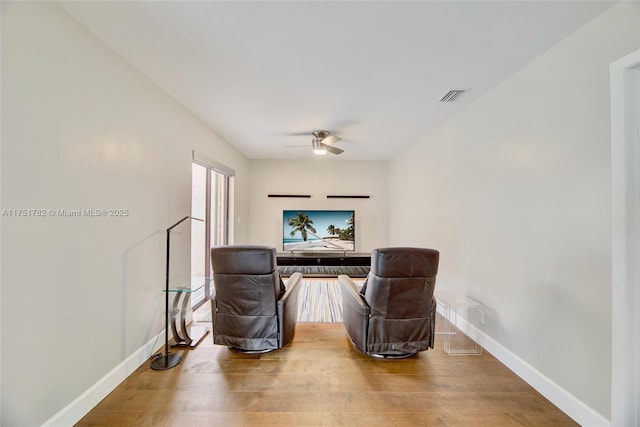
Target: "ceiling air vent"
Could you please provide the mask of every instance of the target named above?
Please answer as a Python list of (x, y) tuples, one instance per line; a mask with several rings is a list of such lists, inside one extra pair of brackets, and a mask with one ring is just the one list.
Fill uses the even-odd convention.
[(440, 100), (440, 102), (454, 102), (460, 99), (468, 90), (466, 89), (460, 89), (456, 90), (449, 90)]

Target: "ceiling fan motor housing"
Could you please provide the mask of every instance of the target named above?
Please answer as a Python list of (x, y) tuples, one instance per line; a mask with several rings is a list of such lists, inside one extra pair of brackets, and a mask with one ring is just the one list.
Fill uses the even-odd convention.
[(326, 138), (330, 134), (328, 131), (324, 130), (316, 130), (318, 131), (313, 131), (313, 134), (315, 138), (320, 140), (320, 141)]

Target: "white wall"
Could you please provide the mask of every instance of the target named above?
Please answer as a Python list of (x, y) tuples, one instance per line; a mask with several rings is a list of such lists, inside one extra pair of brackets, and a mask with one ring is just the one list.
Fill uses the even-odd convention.
[(611, 323), (611, 192), (609, 98), (609, 63), (640, 46), (638, 11), (639, 3), (624, 2), (611, 9), (521, 70), (390, 162), (390, 233), (392, 245), (413, 244), (434, 247), (442, 252), (437, 288), (460, 288), (481, 301), (490, 315), (484, 325), (485, 333), (603, 417), (610, 417)]
[[(236, 213), (248, 217), (248, 160), (88, 33), (52, 2), (2, 2), (2, 209), (43, 209), (47, 216), (3, 216), (2, 221), (2, 334), (2, 426), (30, 426), (43, 424), (156, 336), (164, 326), (165, 229), (190, 212), (191, 154), (193, 149), (236, 170)], [(54, 217), (50, 209), (128, 209), (127, 217)], [(188, 222), (183, 231), (176, 229), (173, 271), (188, 271)], [(236, 241), (247, 241), (247, 231), (237, 227)]]
[[(342, 161), (324, 157), (311, 160), (251, 160), (250, 206), (249, 239), (251, 243), (276, 247), (278, 251), (282, 251), (282, 211), (290, 209), (355, 209), (356, 252), (370, 252), (373, 248), (387, 246), (388, 242), (388, 218), (387, 161)], [(268, 198), (267, 194), (309, 194), (312, 198)], [(327, 199), (326, 195), (369, 195), (370, 199)]]

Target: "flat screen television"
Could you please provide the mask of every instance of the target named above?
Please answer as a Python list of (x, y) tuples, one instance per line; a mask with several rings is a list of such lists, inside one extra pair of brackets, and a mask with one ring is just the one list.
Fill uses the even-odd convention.
[(355, 210), (283, 210), (283, 250), (292, 252), (349, 251), (355, 251)]

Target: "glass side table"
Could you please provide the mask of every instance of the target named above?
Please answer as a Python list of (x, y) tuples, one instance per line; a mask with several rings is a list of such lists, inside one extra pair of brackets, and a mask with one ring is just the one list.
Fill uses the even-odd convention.
[(187, 312), (192, 294), (203, 290), (207, 283), (211, 283), (214, 280), (210, 277), (196, 276), (191, 279), (192, 284), (186, 285), (180, 285), (169, 288), (168, 292), (174, 294), (173, 300), (170, 312), (170, 324), (173, 340), (172, 347), (196, 347), (200, 342), (209, 332), (209, 328), (202, 326), (187, 326), (186, 321)]
[[(453, 291), (443, 291), (435, 293), (437, 303), (442, 309), (442, 313), (444, 320), (444, 332), (435, 332), (444, 335), (444, 349), (447, 354), (452, 355), (482, 355), (482, 349), (481, 342), (482, 336), (482, 332), (480, 324), (477, 314), (482, 305), (479, 302), (459, 292)], [(467, 337), (458, 327), (458, 320), (461, 314), (466, 314), (466, 321), (472, 326), (474, 337)]]

